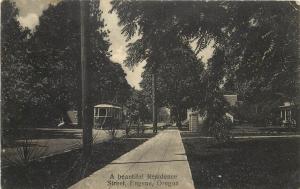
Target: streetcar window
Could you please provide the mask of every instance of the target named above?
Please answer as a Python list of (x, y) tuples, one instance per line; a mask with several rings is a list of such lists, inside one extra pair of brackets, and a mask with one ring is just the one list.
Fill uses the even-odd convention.
[(108, 111), (107, 116), (112, 116), (113, 114), (112, 110), (113, 111), (111, 108), (108, 108), (107, 111)]
[(106, 109), (99, 109), (99, 116), (106, 116)]

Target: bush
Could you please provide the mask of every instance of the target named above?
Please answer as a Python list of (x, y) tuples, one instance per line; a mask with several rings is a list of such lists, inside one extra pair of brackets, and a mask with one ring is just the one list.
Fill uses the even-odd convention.
[(47, 149), (48, 149), (47, 144), (40, 145), (35, 142), (33, 140), (29, 130), (25, 129), (23, 129), (18, 132), (18, 136), (16, 137), (20, 137), (19, 141), (15, 141), (13, 142), (14, 144), (11, 143), (10, 145), (14, 145), (15, 153), (16, 151), (15, 155), (11, 155), (10, 153), (6, 154), (7, 153), (2, 153), (2, 158), (7, 162), (9, 166), (25, 166), (25, 167), (32, 161), (40, 158), (41, 157), (46, 155)]
[(218, 141), (216, 142), (225, 142), (229, 141), (231, 137), (230, 132), (231, 127), (232, 129), (233, 124), (231, 120), (227, 116), (223, 116), (222, 118), (218, 120), (213, 122), (213, 124), (209, 126), (208, 131), (211, 136), (216, 137), (214, 138)]

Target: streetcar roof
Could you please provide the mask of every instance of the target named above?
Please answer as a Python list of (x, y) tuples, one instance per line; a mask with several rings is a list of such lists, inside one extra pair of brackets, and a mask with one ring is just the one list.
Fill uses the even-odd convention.
[(110, 104), (100, 104), (93, 106), (96, 108), (114, 108), (121, 109), (121, 107), (112, 105)]

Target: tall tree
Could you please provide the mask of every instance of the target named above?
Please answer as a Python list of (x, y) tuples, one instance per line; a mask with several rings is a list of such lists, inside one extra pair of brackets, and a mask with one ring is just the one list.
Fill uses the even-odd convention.
[[(298, 56), (297, 52), (299, 27), (298, 25), (299, 11), (295, 8), (291, 2), (249, 2), (241, 3), (229, 4), (228, 13), (232, 18), (226, 30), (229, 36), (223, 43), (226, 50), (226, 56), (230, 58), (229, 67), (232, 81), (238, 84), (248, 83), (249, 88), (243, 96), (247, 99), (252, 101), (264, 101), (265, 99), (272, 100), (284, 97), (291, 99), (295, 96), (295, 68), (297, 64)], [(232, 12), (233, 8), (238, 11)]]
[(132, 89), (130, 98), (128, 100), (126, 104), (127, 109), (128, 107), (129, 114), (131, 117), (131, 119), (135, 119), (135, 121), (139, 120), (145, 122), (143, 121), (149, 120), (151, 112), (147, 103), (145, 94), (141, 91), (140, 91), (133, 89)]
[[(129, 45), (129, 54), (128, 65), (134, 65), (142, 60), (149, 58), (152, 53), (156, 49), (162, 52), (160, 46), (152, 45), (156, 42), (162, 39), (171, 32), (176, 34), (178, 38), (196, 41), (196, 54), (204, 48), (213, 40), (215, 44), (215, 48), (223, 49), (223, 54), (228, 60), (223, 67), (226, 71), (224, 76), (225, 82), (225, 88), (229, 89), (230, 83), (235, 83), (235, 86), (230, 85), (233, 92), (239, 92), (247, 101), (258, 102), (263, 102), (267, 99), (276, 102), (280, 102), (284, 97), (293, 100), (295, 96), (295, 70), (296, 63), (300, 60), (297, 54), (299, 26), (298, 25), (299, 11), (295, 2), (206, 2), (202, 1), (184, 2), (173, 2), (113, 1), (113, 10), (117, 11), (120, 18), (120, 24), (124, 26), (122, 31), (129, 39), (138, 34), (143, 36), (134, 43)], [(156, 61), (162, 56), (158, 51)], [(278, 107), (278, 103), (274, 103), (274, 107)]]
[[(137, 16), (141, 15), (136, 13), (136, 11), (134, 12), (124, 10), (123, 8), (127, 7), (126, 3), (131, 3), (129, 2), (123, 2), (126, 4), (123, 4), (117, 1), (113, 1), (113, 10), (117, 10), (120, 18), (120, 24), (124, 25), (122, 33), (126, 35), (128, 41), (130, 39), (137, 33), (137, 27), (139, 24), (140, 30), (138, 31), (143, 31), (142, 39), (139, 40), (134, 43), (129, 45), (129, 55), (125, 62), (127, 66), (132, 67), (144, 60), (148, 59), (148, 62), (151, 62), (151, 70), (153, 82), (152, 90), (153, 112), (153, 132), (157, 132), (157, 122), (156, 91), (156, 76), (155, 74), (157, 65), (159, 62), (159, 50), (153, 40), (153, 35), (149, 33), (148, 29), (150, 29), (153, 28), (148, 26), (146, 30), (139, 22), (138, 24), (132, 19), (132, 15)], [(151, 22), (155, 25), (159, 19), (153, 19), (148, 23), (145, 22), (145, 24), (150, 24)], [(161, 16), (161, 12), (157, 12), (157, 17)], [(147, 40), (149, 42), (147, 46), (146, 41), (147, 38), (151, 40)], [(144, 10), (139, 7), (140, 12)], [(129, 17), (127, 17), (128, 13), (131, 14)], [(155, 35), (156, 37), (160, 37), (160, 35)], [(143, 12), (142, 15), (146, 15)]]
[[(44, 11), (40, 19), (40, 23), (37, 27), (31, 42), (33, 46), (31, 52), (31, 59), (35, 72), (35, 86), (34, 90), (41, 96), (44, 101), (42, 104), (51, 108), (52, 106), (54, 110), (49, 112), (56, 112), (56, 115), (50, 115), (53, 117), (58, 117), (64, 112), (69, 109), (77, 109), (80, 113), (81, 107), (81, 88), (80, 45), (80, 7), (78, 1), (63, 1), (55, 5), (50, 5), (48, 9)], [(109, 60), (110, 55), (109, 48), (110, 44), (108, 40), (108, 31), (104, 29), (104, 21), (101, 17), (101, 12), (99, 9), (99, 2), (95, 1), (90, 1), (90, 13), (88, 19), (89, 24), (87, 30), (89, 34), (88, 40), (90, 43), (88, 65), (89, 63), (88, 75), (91, 80), (87, 83), (91, 86), (91, 91), (89, 92), (91, 104), (101, 103), (103, 101), (113, 102), (118, 94), (114, 91), (121, 91), (125, 94), (129, 89), (123, 70), (118, 66)], [(121, 99), (127, 95), (118, 98), (123, 103), (127, 99)]]
[[(161, 57), (162, 60), (159, 65), (156, 73), (157, 77), (157, 90), (158, 102), (157, 102), (159, 106), (166, 106), (173, 110), (174, 110), (177, 127), (181, 127), (181, 120), (187, 117), (182, 118), (181, 112), (186, 111), (187, 108), (191, 108), (198, 104), (199, 106), (202, 98), (201, 94), (203, 94), (203, 87), (201, 78), (204, 68), (203, 63), (198, 59), (191, 49), (188, 43), (183, 43), (177, 42), (177, 44), (173, 43), (179, 39), (174, 38), (166, 43), (164, 43), (169, 45), (169, 48), (164, 48), (165, 52), (163, 57)], [(142, 76), (143, 78), (141, 85), (144, 91), (148, 91), (148, 95), (151, 90), (151, 73), (148, 69), (147, 66)]]
[(32, 73), (32, 67), (29, 65), (27, 60), (28, 58), (26, 53), (27, 51), (28, 38), (30, 37), (30, 33), (28, 29), (23, 28), (17, 20), (17, 17), (19, 12), (14, 3), (7, 0), (1, 1), (1, 58), (2, 98), (2, 104), (1, 102), (2, 109), (1, 113), (2, 115), (3, 127), (7, 127), (9, 126), (14, 127), (21, 126), (25, 126), (26, 122), (26, 116), (21, 116), (26, 114), (28, 103), (31, 101), (32, 95), (30, 91), (30, 76)]
[[(80, 16), (79, 2), (69, 2), (63, 1), (55, 5), (49, 5), (49, 8), (45, 10), (39, 19), (39, 24), (36, 29), (31, 40), (32, 45), (31, 52), (31, 63), (33, 66), (35, 71), (34, 78), (34, 88), (40, 100), (39, 104), (44, 104), (44, 108), (49, 108), (49, 112), (55, 112), (55, 115), (49, 115), (49, 117), (58, 117), (71, 108), (75, 108), (80, 107), (80, 99), (81, 95), (80, 90), (81, 85), (80, 62)], [(45, 116), (46, 121), (49, 119)]]
[(101, 83), (99, 83), (99, 79), (95, 78), (96, 79), (91, 82), (95, 82), (95, 84), (91, 84), (95, 87), (100, 87), (94, 90), (98, 91), (94, 93), (95, 97), (94, 97), (96, 102), (111, 103), (113, 104), (124, 105), (131, 94), (130, 90), (130, 86), (127, 81), (126, 78), (126, 74), (122, 68), (120, 64), (112, 62), (102, 67), (102, 76)]
[(205, 94), (204, 102), (205, 102), (201, 108), (205, 110), (206, 117), (204, 127), (204, 132), (208, 132), (210, 128), (216, 127), (218, 125), (215, 123), (221, 123), (223, 122), (226, 110), (225, 109), (228, 104), (227, 103), (224, 98), (224, 93), (221, 87), (224, 85), (225, 70), (224, 68), (226, 64), (227, 60), (224, 54), (224, 49), (220, 48), (216, 48), (213, 55), (210, 59), (209, 58), (207, 68), (203, 77), (203, 83), (206, 89)]
[(155, 132), (157, 124), (156, 118), (157, 102), (156, 93), (157, 85), (156, 87), (157, 73), (160, 69), (159, 67), (163, 64), (165, 55), (163, 54), (171, 47), (166, 45), (174, 39), (180, 38), (178, 31), (173, 27), (177, 24), (175, 16), (175, 9), (180, 7), (175, 3), (171, 2), (167, 3), (163, 2), (148, 2), (118, 1), (112, 1), (113, 6), (112, 11), (116, 11), (118, 14), (120, 19), (120, 23), (123, 27), (122, 33), (129, 39), (136, 35), (140, 35), (141, 38), (128, 45), (128, 56), (125, 62), (128, 67), (132, 67), (145, 60), (147, 63), (148, 72), (152, 74), (152, 81), (153, 115), (153, 127)]
[(228, 14), (232, 19), (224, 30), (229, 36), (221, 43), (226, 51), (226, 56), (229, 60), (226, 67), (227, 71), (227, 80), (225, 84), (225, 89), (237, 92), (247, 104), (255, 104), (261, 110), (256, 117), (263, 121), (278, 110), (278, 106), (285, 101), (295, 101), (296, 89), (295, 83), (296, 79), (296, 67), (299, 60), (299, 56), (297, 51), (299, 43), (299, 39), (297, 36), (299, 32), (299, 11), (295, 2), (248, 2), (246, 3), (235, 3), (228, 4)]

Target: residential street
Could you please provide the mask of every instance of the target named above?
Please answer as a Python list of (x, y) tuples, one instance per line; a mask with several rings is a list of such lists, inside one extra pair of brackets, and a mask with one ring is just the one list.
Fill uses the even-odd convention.
[(300, 1), (259, 1), (147, 0), (0, 0), (1, 8), (1, 179), (0, 188), (53, 189), (213, 189), (265, 189), (300, 188)]

